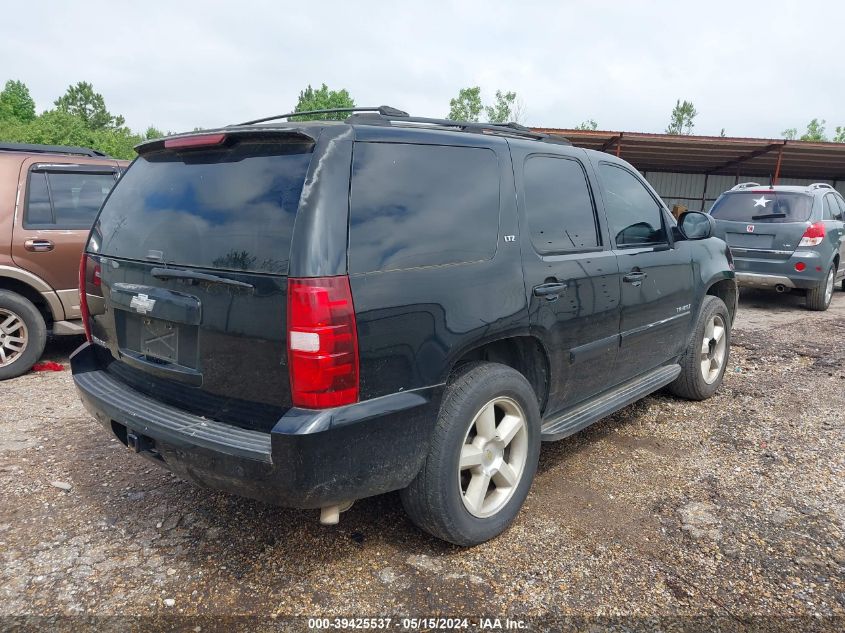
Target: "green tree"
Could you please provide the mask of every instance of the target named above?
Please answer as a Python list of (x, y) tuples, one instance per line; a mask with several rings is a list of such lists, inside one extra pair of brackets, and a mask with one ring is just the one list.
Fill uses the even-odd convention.
[(839, 143), (845, 143), (845, 126), (836, 126), (836, 133), (832, 140)]
[[(343, 89), (335, 91), (330, 90), (324, 82), (318, 90), (314, 90), (309, 83), (306, 89), (300, 92), (298, 102), (294, 110), (296, 112), (325, 109), (346, 108), (355, 108), (355, 103), (347, 90)], [(326, 114), (308, 115), (292, 117), (292, 120), (342, 120), (348, 117), (348, 113), (330, 113)]]
[(698, 113), (694, 107), (693, 103), (685, 100), (682, 102), (678, 99), (672, 111), (669, 125), (666, 129), (666, 134), (683, 135), (690, 135), (694, 126), (694, 119)]
[(827, 141), (825, 134), (825, 127), (826, 121), (815, 118), (808, 123), (806, 131), (799, 139), (803, 141), (817, 141), (815, 142)]
[(481, 88), (478, 86), (460, 89), (457, 97), (450, 100), (450, 109), (447, 118), (453, 120), (478, 122), (483, 108), (480, 95)]
[(720, 137), (724, 138), (725, 136), (726, 138), (726, 133), (725, 128), (722, 128), (720, 132)]
[(8, 80), (5, 85), (4, 89), (0, 93), (0, 119), (12, 118), (24, 122), (33, 120), (36, 115), (35, 104), (26, 85), (22, 82), (17, 80)]
[(143, 135), (145, 140), (150, 140), (164, 137), (170, 135), (170, 133), (165, 133), (158, 129), (153, 126), (149, 126)]
[(504, 93), (498, 89), (495, 94), (495, 103), (491, 106), (485, 106), (485, 111), (489, 122), (494, 123), (520, 122), (523, 108), (515, 92), (511, 91)]
[(78, 117), (91, 129), (122, 128), (126, 120), (121, 116), (115, 116), (108, 112), (102, 95), (94, 91), (92, 84), (83, 81), (69, 87), (64, 95), (58, 99), (54, 103), (58, 110)]
[(797, 128), (787, 128), (781, 132), (782, 137), (787, 140), (794, 140), (797, 138), (798, 134)]
[(573, 129), (580, 130), (587, 130), (591, 131), (593, 130), (597, 130), (598, 126), (596, 121), (592, 119), (587, 119)]

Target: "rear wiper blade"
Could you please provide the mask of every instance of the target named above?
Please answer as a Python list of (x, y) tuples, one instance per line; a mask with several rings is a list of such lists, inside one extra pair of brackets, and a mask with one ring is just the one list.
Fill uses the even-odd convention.
[(776, 218), (784, 218), (788, 215), (784, 213), (769, 213), (771, 214), (752, 215), (751, 218), (753, 220), (765, 219)]
[(254, 289), (253, 285), (248, 283), (228, 278), (195, 271), (157, 267), (151, 270), (152, 276), (162, 280), (169, 279), (187, 279), (199, 281), (226, 285), (243, 288)]

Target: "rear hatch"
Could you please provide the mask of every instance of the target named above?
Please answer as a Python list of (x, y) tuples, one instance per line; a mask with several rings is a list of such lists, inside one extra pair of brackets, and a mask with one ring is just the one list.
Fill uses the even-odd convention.
[(738, 257), (771, 260), (787, 260), (797, 247), (809, 223), (814, 199), (811, 195), (799, 192), (787, 192), (770, 189), (755, 189), (744, 191), (730, 192), (723, 195), (710, 210), (710, 214), (716, 221), (716, 235), (725, 240)]
[(268, 430), (291, 405), (285, 341), (288, 261), (295, 218), (313, 150), (313, 140), (303, 135), (260, 132), (208, 135), (154, 143), (141, 147), (139, 156), (115, 187), (95, 224), (87, 250), (88, 277), (96, 282), (103, 299), (89, 296), (92, 335), (108, 372), (135, 389), (195, 414), (247, 428)]

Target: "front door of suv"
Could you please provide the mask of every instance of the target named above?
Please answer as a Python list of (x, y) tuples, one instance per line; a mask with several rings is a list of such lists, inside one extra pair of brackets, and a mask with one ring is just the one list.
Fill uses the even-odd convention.
[(619, 343), (619, 278), (616, 259), (598, 222), (595, 197), (587, 172), (589, 165), (585, 152), (579, 149), (559, 148), (553, 154), (533, 153), (513, 148), (512, 153), (520, 208), (519, 217), (525, 285), (530, 304), (530, 323), (533, 334), (542, 340), (550, 358), (549, 392), (546, 413), (553, 414), (602, 390), (613, 370)]
[(639, 176), (620, 163), (600, 161), (597, 166), (610, 236), (618, 262), (621, 279), (621, 295), (620, 348), (612, 382), (618, 383), (659, 366), (680, 355), (686, 346), (692, 325), (692, 312), (695, 307), (692, 265), (688, 242), (671, 243), (669, 233), (670, 217), (657, 197)]

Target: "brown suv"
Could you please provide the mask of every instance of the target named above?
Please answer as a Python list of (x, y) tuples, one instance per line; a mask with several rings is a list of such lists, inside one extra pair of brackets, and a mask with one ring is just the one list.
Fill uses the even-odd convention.
[(127, 162), (114, 159), (91, 149), (76, 147), (0, 143), (0, 380), (17, 376), (29, 370), (42, 354), (48, 333), (59, 335), (84, 334), (80, 319), (78, 287), (78, 265), (85, 241), (96, 214)]

